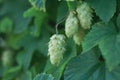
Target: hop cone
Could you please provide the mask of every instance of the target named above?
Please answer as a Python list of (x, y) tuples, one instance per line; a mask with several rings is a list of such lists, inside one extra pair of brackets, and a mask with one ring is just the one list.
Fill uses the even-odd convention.
[(80, 29), (79, 29), (78, 33), (76, 33), (73, 37), (74, 42), (78, 45), (81, 45), (82, 40), (83, 41), (85, 34), (84, 30)]
[(49, 44), (48, 48), (49, 47), (48, 51), (48, 55), (50, 55), (50, 60), (52, 64), (58, 66), (60, 62), (63, 58), (63, 55), (66, 49), (65, 48), (65, 43), (66, 45), (65, 40), (65, 36), (61, 34), (57, 34), (53, 35), (50, 39)]
[(2, 63), (4, 67), (8, 67), (12, 65), (13, 61), (13, 52), (10, 50), (5, 50), (2, 54), (1, 60), (2, 58)]
[(79, 28), (78, 21), (78, 20), (76, 16), (75, 17), (75, 13), (74, 15), (71, 11), (70, 13), (67, 19), (66, 18), (65, 28), (65, 32), (67, 36), (67, 37), (71, 37), (76, 33), (78, 32), (78, 26)]
[(84, 29), (89, 29), (91, 25), (92, 21), (91, 23), (92, 19), (92, 12), (93, 12), (89, 5), (85, 2), (81, 2), (81, 6), (80, 4), (77, 8), (78, 17), (80, 21), (81, 27)]

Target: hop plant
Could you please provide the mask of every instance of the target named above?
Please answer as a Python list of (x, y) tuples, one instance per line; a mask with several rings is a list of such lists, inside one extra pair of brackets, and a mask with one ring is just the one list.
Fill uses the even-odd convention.
[[(29, 1), (33, 7), (37, 10), (40, 10), (41, 12), (41, 10), (45, 12), (46, 11), (45, 6), (45, 2), (47, 1), (43, 0), (42, 1), (40, 0), (29, 0)], [(42, 4), (44, 5), (41, 5)]]
[(78, 17), (80, 21), (81, 27), (84, 29), (89, 29), (91, 25), (92, 21), (91, 23), (92, 19), (92, 12), (93, 12), (89, 5), (85, 2), (81, 2), (81, 3), (77, 8), (76, 10), (78, 14)]
[(79, 29), (79, 30), (73, 37), (74, 42), (78, 45), (81, 45), (81, 43), (83, 40), (85, 35), (85, 31), (83, 29)]
[(65, 36), (61, 34), (54, 34), (50, 39), (48, 49), (49, 47), (48, 51), (48, 55), (50, 55), (50, 59), (51, 63), (52, 64), (56, 66), (58, 66), (60, 62), (63, 58), (63, 55), (66, 49), (65, 48), (66, 43), (65, 42)]
[(12, 51), (8, 49), (9, 50), (5, 50), (2, 54), (2, 58), (0, 59), (2, 59), (2, 63), (4, 67), (7, 67), (12, 66), (13, 60), (13, 52)]
[(67, 37), (71, 37), (78, 32), (78, 28), (79, 28), (78, 22), (79, 22), (77, 18), (73, 12), (70, 12), (70, 13), (67, 19), (66, 18), (65, 29), (65, 35), (66, 33)]

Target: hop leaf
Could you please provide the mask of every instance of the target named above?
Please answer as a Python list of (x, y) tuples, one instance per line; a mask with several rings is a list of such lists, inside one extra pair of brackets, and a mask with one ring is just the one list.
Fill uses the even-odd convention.
[(34, 79), (35, 80), (53, 80), (54, 78), (51, 74), (41, 73), (42, 74), (38, 74)]
[(10, 33), (13, 29), (13, 24), (12, 20), (7, 17), (5, 17), (0, 23), (0, 32), (5, 33)]
[(81, 27), (84, 29), (89, 29), (91, 25), (92, 21), (91, 23), (92, 19), (92, 12), (93, 12), (89, 5), (85, 2), (81, 2), (81, 6), (80, 4), (77, 8), (78, 17), (80, 21)]
[(65, 26), (65, 32), (67, 36), (67, 37), (71, 37), (78, 32), (79, 25), (78, 24), (78, 20), (76, 16), (75, 17), (75, 13), (74, 15), (71, 11), (66, 21)]
[(48, 51), (48, 55), (50, 55), (50, 60), (52, 64), (58, 66), (60, 62), (63, 58), (63, 55), (66, 49), (65, 48), (66, 43), (65, 42), (65, 36), (61, 34), (57, 34), (53, 35), (50, 39), (49, 44), (48, 48), (49, 47)]
[(29, 0), (29, 1), (32, 5), (32, 6), (38, 10), (40, 10), (41, 12), (41, 10), (45, 11), (46, 10), (45, 7), (46, 0)]
[(78, 33), (76, 33), (73, 37), (74, 42), (78, 45), (81, 45), (81, 43), (83, 40), (85, 35), (85, 31), (83, 29), (79, 29)]

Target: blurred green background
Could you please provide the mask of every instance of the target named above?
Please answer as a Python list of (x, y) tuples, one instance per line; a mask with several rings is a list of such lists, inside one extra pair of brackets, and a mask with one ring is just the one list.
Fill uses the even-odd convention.
[[(54, 72), (56, 68), (52, 69), (53, 67), (50, 63), (47, 53), (48, 53), (48, 43), (49, 39), (52, 34), (55, 34), (55, 25), (65, 17), (68, 11), (68, 9), (66, 5), (66, 2), (59, 2), (55, 0), (48, 0), (46, 3), (45, 0), (36, 0), (37, 3), (34, 3), (35, 0), (29, 0), (31, 1), (25, 0), (0, 0), (0, 80), (32, 80), (35, 76), (36, 74), (44, 72), (53, 73), (53, 70)], [(64, 22), (60, 24), (58, 28), (59, 29), (59, 33), (64, 33), (63, 26), (64, 28)], [(60, 79), (60, 75), (61, 73), (58, 73), (59, 78), (56, 79)], [(61, 67), (60, 70), (58, 68), (56, 69), (60, 72), (61, 71)], [(37, 7), (33, 5), (35, 4), (38, 6)]]

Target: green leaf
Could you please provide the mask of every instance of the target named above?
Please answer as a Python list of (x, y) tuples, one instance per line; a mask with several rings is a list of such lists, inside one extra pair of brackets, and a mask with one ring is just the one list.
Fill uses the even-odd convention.
[(6, 17), (6, 18), (3, 19), (0, 23), (0, 32), (5, 33), (10, 33), (11, 32), (13, 28), (13, 24), (12, 20)]
[(25, 36), (29, 33), (27, 31), (18, 35), (9, 35), (6, 41), (7, 41), (7, 44), (11, 47), (15, 49), (17, 49), (21, 48), (21, 42), (22, 44), (21, 40), (25, 37), (27, 37)]
[(18, 1), (10, 0), (4, 0), (3, 3), (0, 8), (0, 17), (3, 16), (11, 17), (9, 18), (13, 21), (14, 25), (13, 29), (13, 33), (17, 34), (22, 32), (26, 30), (27, 29), (29, 24), (31, 20), (31, 18), (25, 18), (23, 17), (23, 13), (27, 8), (28, 10), (29, 4), (28, 6), (28, 1), (26, 0), (16, 0)]
[(47, 56), (48, 48), (48, 44), (47, 44), (49, 40), (50, 36), (48, 32), (47, 33), (46, 29), (42, 28), (43, 30), (40, 37), (38, 38), (36, 38), (32, 36), (28, 33), (26, 32), (20, 35), (10, 35), (8, 38), (8, 42), (7, 42), (12, 48), (17, 49), (15, 48), (19, 49), (22, 48), (20, 52), (21, 53), (18, 53), (17, 61), (20, 66), (21, 64), (24, 69), (25, 70), (27, 70), (29, 68), (32, 58), (32, 57), (34, 53), (34, 51), (37, 51), (35, 50), (39, 51), (39, 55), (42, 54), (45, 56)]
[(120, 13), (117, 18), (117, 26), (119, 29), (120, 31)]
[(93, 75), (91, 80), (119, 80), (120, 78), (120, 66), (116, 67), (117, 68), (112, 71), (107, 70), (105, 64), (104, 63), (100, 65), (98, 69), (97, 69)]
[[(119, 50), (120, 47), (119, 44), (120, 46), (119, 41), (119, 35), (116, 36), (117, 32), (116, 32), (114, 24), (111, 22), (110, 23), (106, 25), (104, 24), (98, 24), (98, 23), (94, 25), (92, 29), (88, 34), (85, 39), (83, 43), (83, 52), (85, 52), (89, 50), (94, 47), (94, 46), (99, 45), (100, 48), (102, 52), (102, 54), (106, 61), (107, 65), (107, 67), (111, 70), (115, 67), (120, 63), (120, 60), (118, 56), (120, 55), (120, 51)], [(114, 58), (114, 62), (113, 60)]]
[(32, 80), (32, 73), (29, 71), (24, 72), (26, 73), (22, 73), (22, 75), (20, 75), (19, 80)]
[(89, 51), (89, 50), (97, 45), (98, 45), (98, 43), (105, 39), (109, 37), (113, 34), (116, 33), (115, 26), (114, 27), (113, 23), (103, 24), (105, 23), (98, 22), (100, 23), (96, 23), (96, 24), (92, 26), (92, 28), (88, 34), (86, 35), (84, 40), (82, 44), (83, 48), (83, 52)]
[(23, 48), (28, 51), (29, 50), (33, 52), (36, 50), (40, 52), (42, 54), (46, 56), (47, 56), (48, 48), (48, 44), (47, 44), (49, 40), (50, 36), (50, 35), (44, 27), (41, 28), (42, 30), (41, 34), (39, 38), (34, 37), (27, 32), (27, 31), (24, 33), (17, 35), (9, 35), (7, 42), (9, 45), (10, 46), (15, 49)]
[(93, 9), (95, 9), (96, 14), (105, 22), (108, 22), (113, 16), (116, 11), (116, 5), (117, 7), (116, 0), (86, 0), (90, 5)]
[(29, 1), (32, 5), (34, 7), (39, 10), (41, 10), (45, 11), (46, 10), (45, 7), (46, 0), (29, 0)]
[(17, 66), (10, 68), (6, 71), (4, 71), (4, 73), (3, 80), (12, 80), (18, 75), (21, 70), (21, 66)]
[(119, 59), (120, 53), (120, 34), (116, 34), (112, 35), (106, 39), (99, 43), (99, 46), (101, 50), (102, 54), (106, 61), (107, 68), (109, 68), (109, 70), (113, 70), (116, 66), (118, 66), (119, 63), (120, 65), (120, 57)]
[(20, 40), (17, 41), (17, 44), (18, 42), (21, 46), (22, 47), (25, 49), (19, 53), (17, 59), (18, 63), (23, 66), (24, 70), (28, 69), (30, 65), (33, 54), (35, 50), (39, 51), (40, 53), (46, 56), (47, 56), (47, 52), (48, 48), (47, 47), (47, 43), (49, 39), (49, 35), (47, 33), (45, 34), (42, 33), (41, 38), (38, 39), (33, 37), (29, 35), (27, 35)]
[(67, 0), (69, 1), (65, 0), (67, 1), (67, 5), (70, 11), (75, 11), (78, 4), (80, 4), (78, 1), (74, 0), (69, 0), (71, 1)]
[(96, 54), (92, 51), (90, 51), (85, 54), (80, 55), (72, 59), (67, 66), (65, 71), (64, 76), (65, 80), (88, 80), (91, 75), (92, 77), (92, 75), (96, 70), (99, 66), (98, 63), (99, 65), (99, 61), (96, 56)]
[(16, 59), (17, 57), (17, 63), (21, 66), (22, 66), (24, 70), (27, 70), (29, 67), (32, 59), (33, 53), (34, 52), (30, 49), (28, 50), (24, 50), (18, 53)]
[(0, 0), (0, 4), (1, 3), (4, 1)]
[(36, 15), (39, 11), (38, 11), (33, 7), (31, 8), (30, 8), (26, 11), (25, 11), (23, 15), (25, 18), (28, 17), (32, 17)]
[(120, 0), (117, 0), (117, 10), (120, 14)]
[[(30, 28), (31, 31), (30, 31), (33, 36), (38, 37), (40, 36), (41, 31), (41, 27), (45, 26), (43, 24), (45, 23), (46, 13), (39, 11), (34, 8), (32, 8), (28, 9), (28, 10), (24, 12), (24, 17), (34, 17), (34, 23)], [(41, 15), (42, 15), (42, 16), (41, 17)]]
[(58, 7), (57, 14), (57, 21), (58, 23), (65, 19), (67, 16), (69, 11), (68, 10), (67, 3), (65, 1), (61, 1)]
[(117, 66), (114, 70), (110, 71), (106, 68), (106, 64), (102, 61), (101, 63), (98, 59), (100, 58), (98, 57), (97, 57), (96, 53), (92, 52), (94, 51), (90, 51), (85, 54), (82, 54), (72, 59), (67, 66), (64, 74), (64, 80), (119, 80), (120, 78), (120, 66)]
[(50, 74), (40, 73), (42, 74), (38, 74), (34, 79), (35, 80), (54, 80), (54, 77)]
[(2, 77), (4, 72), (4, 69), (2, 65), (1, 64), (0, 62), (0, 77)]

